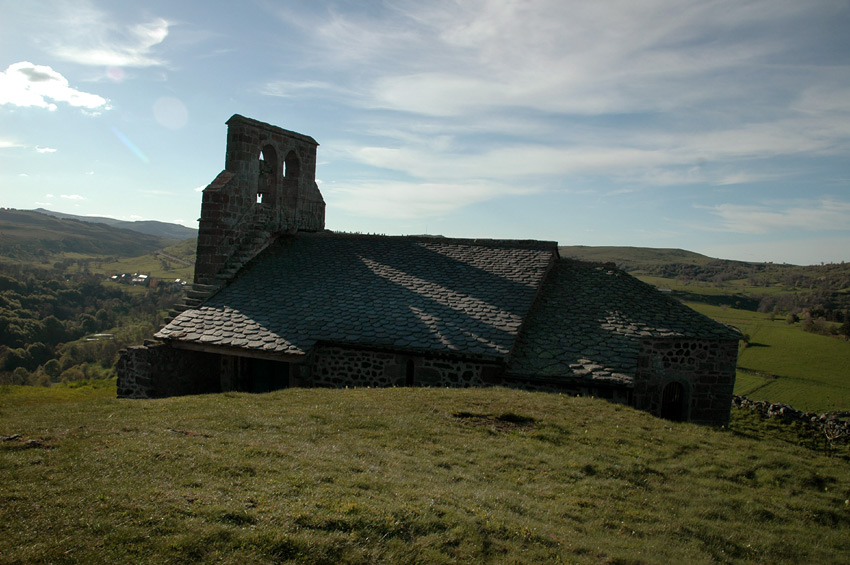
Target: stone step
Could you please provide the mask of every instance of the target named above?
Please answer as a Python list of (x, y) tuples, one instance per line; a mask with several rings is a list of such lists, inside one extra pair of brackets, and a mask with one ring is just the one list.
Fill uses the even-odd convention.
[(213, 291), (199, 291), (194, 289), (190, 289), (185, 292), (185, 296), (191, 299), (195, 299), (204, 300), (210, 297), (213, 293)]

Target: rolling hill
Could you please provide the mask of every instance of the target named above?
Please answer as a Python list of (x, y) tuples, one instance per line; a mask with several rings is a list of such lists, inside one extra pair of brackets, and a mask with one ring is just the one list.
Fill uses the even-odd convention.
[(9, 209), (0, 209), (0, 255), (6, 258), (21, 261), (44, 260), (60, 254), (69, 253), (96, 256), (139, 256), (175, 243), (175, 239), (151, 235), (98, 223), (85, 222), (74, 219), (62, 219), (38, 212)]
[(664, 264), (706, 265), (717, 260), (710, 257), (681, 249), (628, 247), (624, 246), (558, 246), (561, 257), (594, 262), (613, 262), (625, 270), (634, 270), (643, 267)]
[(124, 221), (106, 217), (73, 215), (40, 208), (35, 210), (35, 212), (52, 216), (58, 218), (76, 220), (89, 223), (99, 223), (122, 229), (126, 229), (144, 234), (179, 240), (196, 237), (198, 231), (178, 224), (152, 220), (132, 221)]

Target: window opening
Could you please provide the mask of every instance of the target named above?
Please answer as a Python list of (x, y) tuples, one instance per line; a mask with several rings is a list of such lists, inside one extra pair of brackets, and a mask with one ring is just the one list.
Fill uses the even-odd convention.
[(272, 146), (268, 145), (261, 150), (259, 154), (257, 191), (256, 196), (256, 203), (273, 205), (272, 192), (276, 184), (276, 175), (275, 171), (276, 165), (276, 157), (275, 152)]

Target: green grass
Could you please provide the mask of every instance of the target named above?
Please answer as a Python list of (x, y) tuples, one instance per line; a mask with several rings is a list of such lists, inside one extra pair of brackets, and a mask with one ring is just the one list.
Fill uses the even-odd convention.
[[(146, 274), (167, 281), (172, 281), (178, 278), (186, 280), (192, 280), (194, 269), (194, 265), (187, 265), (166, 259), (160, 260), (159, 255), (148, 254), (138, 257), (126, 258), (113, 262), (102, 262), (97, 267), (97, 271), (108, 275), (124, 273), (137, 273)], [(168, 266), (167, 270), (164, 265)]]
[(837, 563), (850, 561), (850, 465), (846, 455), (829, 457), (805, 447), (749, 412), (735, 413), (731, 431), (673, 423), (600, 400), (499, 389), (292, 389), (264, 395), (228, 394), (139, 401), (96, 398), (72, 403), (56, 389), (40, 389), (42, 401), (21, 403), (17, 387), (0, 392), (0, 436), (21, 435), (17, 440), (0, 442), (0, 555), (3, 562), (259, 563), (297, 561), (320, 563), (432, 562), (711, 563)]
[(167, 281), (179, 278), (186, 280), (193, 280), (196, 245), (196, 238), (191, 238), (165, 248), (160, 251), (136, 257), (122, 258), (113, 262), (103, 262), (97, 265), (97, 271), (106, 274), (129, 273), (143, 273)]
[(32, 386), (0, 385), (0, 409), (5, 408), (49, 404), (74, 403), (100, 399), (113, 399), (116, 395), (116, 382), (114, 378), (107, 380), (89, 380), (79, 381), (68, 384), (56, 385), (48, 388)]
[[(780, 285), (764, 286), (751, 285), (745, 280), (731, 280), (718, 283), (703, 281), (694, 281), (684, 282), (680, 280), (651, 275), (635, 274), (636, 278), (655, 287), (670, 289), (676, 292), (715, 297), (723, 296), (728, 298), (730, 304), (741, 296), (746, 297), (779, 294), (793, 291)], [(795, 292), (809, 294), (809, 290)]]
[(690, 307), (719, 321), (733, 325), (750, 336), (751, 346), (739, 350), (738, 367), (767, 375), (748, 375), (739, 371), (735, 392), (756, 399), (790, 404), (798, 409), (809, 411), (825, 411), (850, 410), (850, 343), (836, 338), (805, 332), (797, 324), (789, 325), (782, 319), (770, 320), (767, 314), (712, 306), (696, 303), (688, 303)]

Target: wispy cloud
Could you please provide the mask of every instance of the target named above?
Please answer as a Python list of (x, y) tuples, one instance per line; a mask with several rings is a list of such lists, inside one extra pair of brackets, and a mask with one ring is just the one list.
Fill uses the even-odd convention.
[(68, 195), (64, 194), (59, 196), (62, 198), (72, 200), (85, 200), (84, 196), (79, 195), (75, 194)]
[(4, 72), (0, 73), (0, 105), (8, 104), (21, 107), (37, 107), (55, 111), (59, 102), (75, 107), (92, 110), (109, 110), (108, 100), (98, 95), (84, 92), (70, 87), (69, 82), (63, 75), (48, 66), (38, 65), (25, 61), (10, 65)]
[(785, 232), (796, 230), (810, 231), (835, 230), (850, 231), (850, 203), (833, 200), (823, 200), (816, 203), (805, 203), (783, 207), (764, 205), (750, 205), (722, 204), (706, 208), (712, 214), (720, 218), (720, 225), (713, 229), (745, 234), (759, 234)]
[(379, 181), (373, 182), (366, 181), (357, 183), (348, 183), (330, 186), (325, 185), (324, 191), (327, 199), (336, 208), (359, 216), (398, 219), (407, 219), (440, 216), (454, 212), (465, 206), (491, 199), (499, 196), (529, 194), (540, 189), (486, 182), (442, 183), (420, 183)]
[(168, 35), (171, 23), (159, 17), (139, 23), (125, 24), (87, 2), (76, 2), (71, 6), (63, 7), (55, 16), (54, 21), (56, 32), (46, 40), (53, 55), (64, 60), (86, 65), (126, 67), (145, 67), (160, 66), (166, 63), (154, 54), (155, 46), (160, 45)]
[(845, 155), (850, 149), (850, 64), (812, 34), (838, 7), (827, 1), (816, 1), (816, 7), (790, 2), (777, 4), (771, 0), (698, 2), (609, 0), (603, 3), (544, 0), (508, 2), (436, 0), (428, 3), (403, 1), (373, 9), (321, 10), (296, 16), (281, 10), (280, 19), (304, 33), (299, 39), (310, 47), (310, 68), (324, 70), (307, 80), (297, 76), (265, 84), (264, 95), (295, 98), (320, 92), (359, 110), (371, 140), (367, 146), (357, 137), (349, 141), (348, 157), (360, 164), (400, 172), (422, 182), (535, 178), (535, 182), (566, 186), (577, 175), (593, 174), (630, 192), (637, 186), (708, 185), (751, 185), (783, 177), (789, 169), (767, 170), (765, 160), (784, 157)]
[(299, 82), (280, 80), (274, 80), (266, 83), (260, 87), (259, 92), (265, 95), (284, 98), (291, 98), (329, 91), (337, 89), (331, 83), (316, 81), (305, 81)]
[[(17, 142), (9, 140), (0, 139), (0, 149), (25, 147), (23, 145)], [(2, 96), (2, 92), (0, 91), (0, 96)], [(3, 87), (0, 85), (0, 89)]]

